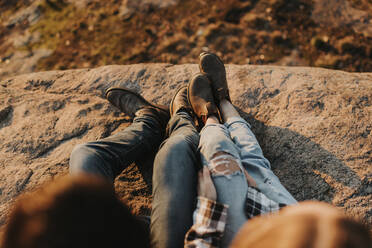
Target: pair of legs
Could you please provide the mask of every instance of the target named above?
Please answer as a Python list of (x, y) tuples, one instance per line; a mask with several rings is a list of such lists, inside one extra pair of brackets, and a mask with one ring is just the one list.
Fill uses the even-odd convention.
[[(162, 143), (154, 161), (153, 188), (153, 206), (151, 219), (151, 234), (155, 247), (182, 247), (187, 230), (191, 227), (196, 194), (197, 166), (200, 156), (204, 166), (209, 166), (218, 194), (218, 201), (229, 205), (227, 224), (222, 246), (227, 247), (235, 233), (246, 220), (244, 213), (244, 202), (248, 187), (247, 177), (268, 197), (280, 203), (291, 204), (296, 202), (280, 183), (276, 176), (271, 172), (269, 163), (264, 157), (260, 147), (248, 124), (240, 117), (231, 103), (226, 80), (226, 73), (223, 63), (216, 55), (205, 53), (200, 55), (199, 66), (201, 73), (195, 76), (187, 87), (181, 88), (176, 94), (171, 103), (170, 111), (148, 102), (136, 93), (120, 88), (109, 89), (106, 93), (107, 99), (125, 113), (136, 116), (133, 123), (130, 127), (115, 135), (108, 138), (78, 146), (72, 153), (70, 161), (70, 170), (72, 174), (85, 173), (98, 174), (112, 181), (121, 171), (138, 158), (151, 154), (156, 151), (163, 138), (164, 123), (168, 122), (168, 130), (169, 138)], [(201, 133), (201, 139), (199, 145), (199, 134), (193, 124), (194, 116), (203, 121), (205, 125)], [(225, 125), (220, 124), (217, 118), (218, 112), (214, 100), (218, 100), (220, 112), (224, 119)], [(169, 111), (172, 116), (169, 122)], [(245, 172), (251, 175), (246, 177)]]
[[(289, 205), (296, 202), (280, 183), (278, 179), (271, 171), (269, 162), (264, 158), (260, 147), (248, 124), (241, 117), (229, 101), (222, 101), (219, 106), (225, 124), (220, 124), (216, 116), (209, 116), (200, 134), (201, 139), (199, 143), (199, 134), (194, 126), (192, 118), (188, 112), (181, 109), (174, 114), (168, 123), (168, 138), (164, 140), (164, 128), (151, 111), (138, 114), (134, 119), (133, 124), (115, 135), (100, 140), (79, 145), (73, 150), (70, 160), (70, 174), (88, 173), (101, 176), (112, 182), (126, 167), (145, 155), (154, 154), (160, 145), (154, 161), (153, 182), (153, 197), (151, 221), (151, 234), (155, 247), (182, 247), (185, 235), (192, 224), (192, 214), (195, 207), (197, 176), (197, 167), (200, 155), (203, 165), (209, 166), (217, 192), (218, 201), (229, 205), (227, 224), (222, 246), (226, 248), (234, 236), (246, 219), (244, 212), (244, 202), (248, 185), (244, 170), (252, 177), (257, 186), (266, 196), (275, 201)], [(223, 167), (227, 164), (232, 164), (230, 170)], [(200, 150), (198, 154), (198, 144)]]
[(288, 205), (297, 203), (296, 201), (287, 190), (283, 187), (278, 179), (271, 170), (269, 161), (264, 157), (259, 144), (254, 135), (250, 129), (250, 125), (242, 118), (231, 103), (226, 100), (221, 100), (219, 107), (224, 124), (220, 124), (218, 118), (213, 115), (208, 117), (200, 134), (200, 142), (199, 146), (201, 158), (203, 166), (208, 166), (217, 192), (217, 201), (229, 205), (225, 232), (222, 240), (221, 247), (228, 247), (234, 236), (247, 219), (244, 209), (247, 191), (249, 186), (254, 186), (257, 188), (271, 200)]
[(153, 173), (153, 196), (151, 220), (151, 234), (154, 247), (183, 247), (185, 234), (192, 224), (192, 214), (195, 207), (197, 171), (195, 166), (198, 162), (197, 150), (199, 141), (199, 135), (189, 114), (184, 111), (178, 111), (169, 120), (167, 129), (169, 137), (163, 141), (165, 127), (161, 125), (152, 112), (146, 112), (135, 117), (132, 125), (112, 136), (100, 140), (79, 145), (73, 150), (70, 159), (70, 174), (85, 173), (99, 175), (112, 182), (121, 171), (141, 157), (153, 154), (160, 148), (155, 157)]

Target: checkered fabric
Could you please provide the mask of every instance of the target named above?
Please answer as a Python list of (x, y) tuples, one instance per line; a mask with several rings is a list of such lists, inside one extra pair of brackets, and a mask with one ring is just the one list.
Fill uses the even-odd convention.
[(255, 216), (267, 213), (270, 213), (279, 211), (281, 207), (287, 206), (284, 204), (275, 202), (267, 197), (257, 189), (253, 187), (248, 187), (247, 195), (246, 196), (245, 209), (245, 213), (248, 219), (249, 219)]
[(194, 213), (193, 217), (194, 223), (193, 225), (186, 235), (185, 240), (185, 247), (192, 248), (192, 247), (205, 248), (219, 247), (219, 243), (223, 234), (225, 227), (227, 215), (228, 205), (221, 204), (203, 197), (198, 197), (197, 207)]
[[(197, 209), (194, 212), (194, 224), (185, 236), (185, 247), (192, 248), (211, 248), (218, 247), (225, 228), (228, 206), (224, 204), (221, 204), (203, 197), (198, 197)], [(245, 213), (248, 219), (258, 215), (275, 212), (287, 205), (280, 203), (278, 203), (268, 198), (256, 188), (252, 187), (248, 187), (245, 205)]]

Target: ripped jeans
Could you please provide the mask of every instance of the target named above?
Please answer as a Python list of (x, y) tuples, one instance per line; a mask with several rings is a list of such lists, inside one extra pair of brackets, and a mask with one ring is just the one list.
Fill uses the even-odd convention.
[(225, 124), (208, 124), (201, 130), (199, 147), (203, 166), (208, 166), (211, 172), (212, 177), (217, 193), (217, 201), (229, 205), (225, 230), (222, 240), (221, 247), (228, 247), (237, 232), (247, 219), (244, 212), (244, 207), (248, 186), (246, 171), (251, 182), (263, 193), (269, 198), (274, 201), (288, 205), (298, 203), (287, 190), (286, 190), (271, 170), (270, 162), (264, 157), (259, 143), (250, 129), (250, 125), (241, 117), (232, 117), (227, 120)]

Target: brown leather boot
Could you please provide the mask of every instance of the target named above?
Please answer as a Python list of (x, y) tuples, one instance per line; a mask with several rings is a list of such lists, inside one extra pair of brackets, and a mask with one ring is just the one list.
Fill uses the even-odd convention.
[(189, 84), (188, 89), (188, 98), (193, 110), (196, 115), (204, 124), (209, 116), (215, 116), (218, 118), (219, 114), (218, 113), (218, 109), (215, 103), (212, 90), (210, 81), (205, 75), (201, 74), (196, 74)]
[(170, 105), (170, 115), (172, 116), (178, 111), (181, 109), (185, 110), (187, 112), (191, 115), (194, 115), (192, 108), (188, 100), (187, 93), (187, 86), (184, 86), (177, 90), (177, 91), (173, 97), (171, 102)]
[(171, 102), (170, 105), (170, 113), (171, 117), (177, 113), (181, 109), (189, 114), (195, 127), (199, 132), (201, 128), (198, 119), (193, 110), (188, 99), (188, 86), (184, 86), (177, 90), (177, 91), (173, 97)]
[(113, 105), (119, 109), (124, 113), (129, 116), (133, 118), (139, 114), (148, 113), (153, 114), (156, 119), (163, 125), (166, 125), (169, 119), (169, 111), (167, 106), (159, 105), (154, 104), (149, 102), (140, 95), (133, 91), (123, 87), (112, 87), (107, 89), (105, 95), (106, 99)]
[(212, 84), (212, 87), (215, 99), (218, 105), (221, 100), (225, 99), (231, 102), (227, 83), (225, 66), (221, 59), (216, 55), (212, 53), (203, 52), (199, 56), (199, 67), (201, 72), (207, 75)]

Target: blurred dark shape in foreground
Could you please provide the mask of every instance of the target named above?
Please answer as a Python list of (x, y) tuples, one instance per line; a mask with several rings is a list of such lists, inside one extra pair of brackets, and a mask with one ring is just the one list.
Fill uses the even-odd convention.
[(88, 247), (92, 248), (97, 247), (149, 247), (149, 239), (148, 230), (133, 216), (128, 208), (116, 196), (112, 185), (99, 178), (81, 176), (73, 178), (67, 177), (51, 183), (34, 192), (21, 197), (16, 204), (5, 231), (3, 248), (33, 248), (74, 247), (79, 248)]
[(277, 248), (281, 247), (292, 248), (367, 248), (372, 247), (372, 241), (370, 233), (366, 227), (344, 214), (334, 207), (326, 203), (307, 201), (296, 205), (283, 208), (277, 215), (258, 217), (248, 221), (240, 230), (230, 248), (243, 248), (247, 247), (264, 248)]
[[(149, 247), (149, 233), (145, 226), (134, 217), (124, 203), (118, 200), (111, 184), (99, 178), (84, 176), (77, 177), (64, 177), (18, 199), (7, 226), (4, 237), (3, 248), (42, 248), (73, 247), (79, 248), (90, 247)], [(325, 203), (317, 202), (304, 202), (297, 205), (285, 207), (277, 214), (266, 215), (254, 218), (246, 222), (233, 241), (231, 247), (236, 248), (245, 247), (268, 248), (284, 247), (291, 248), (314, 248), (318, 247), (327, 248), (369, 248), (372, 244), (370, 233), (365, 226), (345, 215), (334, 207)]]

